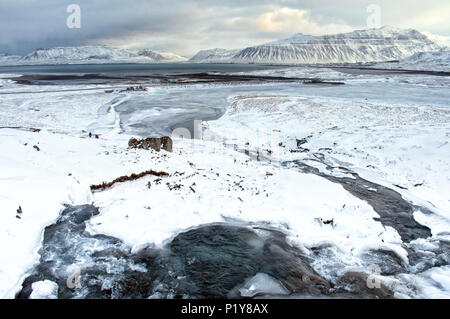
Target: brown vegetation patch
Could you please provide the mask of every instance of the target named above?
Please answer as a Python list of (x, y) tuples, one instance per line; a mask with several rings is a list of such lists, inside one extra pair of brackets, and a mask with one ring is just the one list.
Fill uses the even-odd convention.
[(27, 130), (33, 132), (39, 132), (42, 130), (38, 128), (29, 127), (15, 126), (2, 126), (4, 127), (0, 127), (0, 129), (16, 129)]
[(104, 190), (111, 187), (116, 183), (119, 183), (129, 181), (133, 181), (148, 175), (152, 175), (160, 177), (163, 176), (169, 176), (169, 174), (165, 172), (161, 171), (158, 171), (149, 170), (136, 174), (132, 174), (128, 176), (121, 176), (117, 178), (110, 182), (104, 182), (100, 184), (90, 186), (91, 191)]

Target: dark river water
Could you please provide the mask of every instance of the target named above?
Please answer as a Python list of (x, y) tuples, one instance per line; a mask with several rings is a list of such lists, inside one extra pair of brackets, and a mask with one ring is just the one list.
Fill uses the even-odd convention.
[[(37, 281), (50, 280), (58, 284), (58, 298), (228, 298), (280, 296), (294, 295), (298, 297), (343, 297), (390, 298), (393, 294), (385, 287), (378, 289), (369, 289), (366, 285), (366, 278), (363, 273), (347, 274), (332, 281), (328, 281), (315, 272), (310, 265), (313, 259), (287, 244), (284, 234), (278, 230), (256, 225), (216, 224), (205, 225), (177, 234), (165, 247), (158, 249), (148, 247), (134, 253), (118, 239), (103, 235), (90, 235), (86, 230), (86, 222), (99, 213), (93, 205), (68, 207), (63, 211), (57, 221), (45, 229), (40, 261), (23, 283), (23, 289), (17, 294), (17, 298), (28, 298), (32, 290), (32, 284)], [(374, 252), (375, 259), (392, 260), (390, 256), (380, 251), (378, 256)], [(391, 271), (400, 272), (404, 271), (394, 259)], [(317, 249), (314, 253), (327, 255), (326, 247)]]
[(0, 73), (33, 74), (93, 74), (116, 75), (138, 75), (143, 76), (193, 73), (210, 72), (237, 72), (261, 70), (282, 68), (287, 66), (282, 66), (258, 64), (213, 64), (191, 63), (148, 63), (144, 64), (84, 64), (80, 65), (76, 64), (64, 65), (29, 65), (7, 66), (0, 66)]
[[(147, 247), (133, 253), (120, 239), (104, 235), (92, 235), (86, 231), (86, 223), (99, 212), (93, 205), (67, 206), (55, 223), (45, 228), (39, 262), (24, 281), (22, 290), (17, 294), (17, 298), (28, 298), (32, 292), (34, 282), (49, 280), (58, 284), (58, 298), (250, 298), (254, 297), (337, 298), (393, 298), (393, 293), (387, 286), (369, 287), (370, 274), (358, 269), (342, 273), (337, 251), (328, 245), (312, 248), (312, 254), (306, 255), (300, 250), (288, 244), (284, 233), (267, 225), (259, 225), (224, 223), (209, 224), (186, 230), (176, 235), (162, 248)], [(380, 265), (380, 272), (384, 275), (393, 275), (416, 271), (421, 271), (448, 263), (449, 243), (442, 242), (433, 257), (409, 250), (411, 265), (407, 266), (394, 254), (388, 250), (374, 249), (367, 253), (363, 260), (365, 268), (375, 264)], [(316, 272), (311, 265), (316, 259), (321, 259), (335, 273), (335, 277), (326, 279)]]

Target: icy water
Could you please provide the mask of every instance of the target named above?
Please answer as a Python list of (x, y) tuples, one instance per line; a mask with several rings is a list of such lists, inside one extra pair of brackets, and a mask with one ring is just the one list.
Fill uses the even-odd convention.
[[(202, 225), (176, 234), (163, 248), (146, 247), (133, 253), (120, 239), (103, 235), (91, 235), (85, 228), (91, 217), (100, 214), (93, 205), (67, 206), (55, 223), (45, 228), (39, 262), (24, 281), (22, 290), (16, 294), (16, 298), (28, 298), (32, 292), (33, 283), (49, 279), (58, 285), (57, 298), (245, 298), (284, 297), (307, 298), (315, 297), (338, 298), (392, 298), (395, 294), (385, 285), (369, 288), (367, 283), (371, 278), (364, 268), (374, 264), (380, 265), (380, 274), (385, 275), (396, 275), (411, 272), (416, 272), (447, 264), (450, 247), (449, 242), (441, 242), (433, 257), (416, 252), (413, 248), (408, 248), (410, 256), (410, 265), (406, 266), (395, 254), (386, 250), (372, 250), (364, 257), (362, 267), (342, 273), (342, 266), (332, 246), (311, 247), (312, 254), (306, 255), (300, 250), (288, 244), (284, 233), (267, 225), (224, 223)], [(328, 280), (317, 273), (312, 267), (319, 262), (323, 264), (334, 277)]]
[[(42, 247), (40, 251), (40, 262), (33, 270), (31, 275), (25, 279), (22, 290), (17, 294), (17, 298), (28, 298), (32, 291), (32, 283), (50, 279), (58, 285), (58, 298), (226, 298), (283, 296), (292, 295), (296, 297), (337, 297), (391, 298), (393, 293), (385, 287), (370, 290), (366, 285), (367, 275), (357, 271), (343, 275), (333, 282), (328, 281), (316, 273), (310, 265), (313, 259), (304, 255), (301, 251), (287, 244), (283, 233), (265, 226), (252, 225), (218, 224), (205, 225), (177, 234), (165, 247), (158, 249), (148, 247), (134, 253), (119, 240), (113, 237), (101, 235), (90, 235), (86, 230), (86, 224), (90, 218), (100, 213), (95, 207), (88, 205), (67, 207), (54, 224), (46, 227)], [(384, 264), (389, 264), (389, 255), (382, 251), (374, 252), (373, 256), (387, 260)], [(393, 272), (400, 272), (404, 271), (395, 259), (389, 270)], [(327, 254), (327, 248), (316, 248), (315, 255)]]
[[(374, 82), (363, 85), (349, 84), (338, 86), (332, 86), (295, 83), (252, 84), (219, 86), (198, 85), (187, 88), (183, 87), (151, 87), (148, 94), (131, 96), (123, 102), (114, 107), (120, 116), (122, 129), (129, 133), (144, 137), (155, 135), (170, 135), (175, 128), (188, 128), (193, 136), (194, 120), (208, 121), (220, 118), (226, 111), (229, 104), (228, 97), (238, 95), (267, 95), (281, 96), (285, 95), (314, 96), (337, 98), (343, 98), (359, 100), (363, 95), (367, 101), (379, 102), (388, 104), (393, 103), (402, 105), (406, 100), (411, 105), (434, 106), (448, 108), (450, 99), (450, 91), (431, 87), (424, 90), (418, 90), (416, 86), (408, 84), (398, 84)], [(434, 97), (430, 100), (430, 95)]]
[[(385, 226), (393, 227), (399, 234), (404, 242), (409, 242), (418, 238), (427, 238), (431, 236), (431, 232), (429, 228), (418, 223), (413, 216), (414, 211), (418, 209), (427, 214), (432, 213), (423, 207), (417, 207), (404, 200), (398, 192), (378, 184), (376, 184), (362, 178), (357, 174), (343, 167), (332, 167), (327, 165), (322, 161), (318, 161), (325, 165), (330, 174), (323, 173), (318, 169), (310, 166), (301, 161), (295, 160), (296, 161), (284, 162), (281, 164), (285, 167), (292, 167), (296, 168), (302, 172), (314, 174), (325, 178), (333, 182), (341, 185), (349, 192), (353, 195), (363, 200), (367, 201), (380, 216), (379, 221)], [(337, 177), (332, 175), (333, 170), (338, 170), (347, 174), (352, 177)]]
[(280, 66), (257, 64), (213, 64), (191, 63), (148, 63), (144, 64), (85, 64), (81, 65), (77, 64), (61, 65), (28, 65), (6, 66), (0, 66), (0, 73), (31, 74), (93, 74), (116, 75), (156, 75), (179, 74), (190, 73), (213, 72), (239, 72), (260, 70), (281, 68), (286, 66)]

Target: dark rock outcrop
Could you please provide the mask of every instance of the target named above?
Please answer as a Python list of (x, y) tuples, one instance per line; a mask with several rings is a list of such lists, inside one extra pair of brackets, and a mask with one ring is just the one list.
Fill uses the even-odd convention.
[(128, 144), (130, 148), (143, 149), (150, 150), (148, 149), (153, 149), (159, 152), (161, 148), (169, 152), (173, 152), (173, 143), (172, 139), (168, 136), (163, 136), (165, 137), (151, 137), (139, 140), (135, 138), (130, 139)]

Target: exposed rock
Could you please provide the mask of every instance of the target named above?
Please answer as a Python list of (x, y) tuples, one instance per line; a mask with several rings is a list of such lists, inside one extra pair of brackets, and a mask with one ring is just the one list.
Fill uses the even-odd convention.
[(161, 148), (169, 152), (173, 152), (173, 143), (172, 139), (168, 136), (163, 136), (165, 137), (151, 137), (144, 139), (139, 140), (135, 138), (130, 139), (128, 144), (130, 148), (143, 149), (150, 150), (148, 149), (153, 149), (159, 152)]
[(303, 139), (296, 139), (296, 144), (299, 149), (301, 146), (302, 145), (308, 142), (309, 141), (305, 138), (301, 138)]
[(17, 215), (16, 213), (16, 218), (21, 219), (22, 214), (23, 212), (22, 208), (19, 204), (19, 207), (16, 211)]
[(394, 297), (394, 293), (391, 288), (382, 282), (377, 281), (376, 277), (369, 274), (365, 272), (357, 271), (349, 271), (339, 278), (338, 283), (346, 289), (341, 288), (336, 291), (337, 294), (345, 292), (357, 295), (362, 298), (390, 299)]

